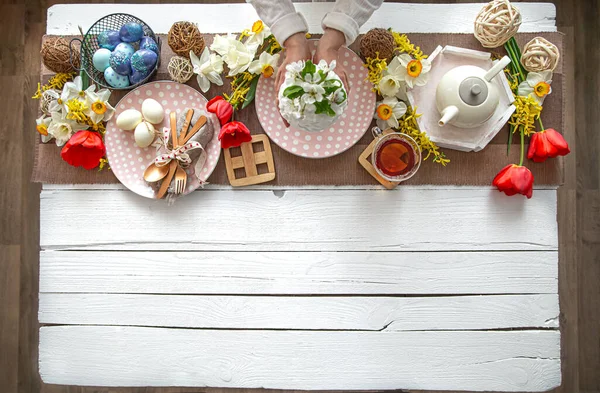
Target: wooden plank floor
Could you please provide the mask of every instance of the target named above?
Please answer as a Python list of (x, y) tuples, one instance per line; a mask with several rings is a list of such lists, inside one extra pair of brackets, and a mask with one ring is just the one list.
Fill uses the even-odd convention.
[[(40, 186), (29, 182), (32, 167), (35, 132), (36, 103), (30, 99), (38, 80), (39, 50), (41, 38), (45, 30), (46, 8), (60, 1), (31, 0), (27, 1), (0, 0), (0, 35), (2, 39), (0, 50), (0, 87), (4, 95), (2, 113), (4, 120), (0, 128), (0, 140), (5, 146), (0, 158), (0, 213), (0, 392), (93, 393), (125, 393), (258, 392), (250, 389), (137, 388), (84, 388), (41, 384), (38, 373), (38, 335), (37, 308), (39, 253), (39, 198)], [(597, 125), (600, 119), (598, 60), (600, 53), (600, 32), (597, 28), (600, 18), (600, 3), (596, 0), (553, 0), (557, 7), (557, 22), (559, 30), (568, 34), (566, 48), (575, 52), (576, 65), (574, 79), (569, 80), (571, 92), (578, 92), (566, 103), (568, 109), (575, 111), (574, 126), (566, 136), (573, 151), (566, 161), (566, 183), (559, 191), (558, 210), (560, 251), (559, 284), (561, 311), (563, 385), (553, 392), (572, 393), (600, 392), (600, 277), (600, 138)], [(467, 1), (433, 1), (421, 0), (414, 3), (463, 2)], [(157, 3), (161, 1), (130, 1), (134, 3)], [(110, 2), (91, 0), (66, 2)]]

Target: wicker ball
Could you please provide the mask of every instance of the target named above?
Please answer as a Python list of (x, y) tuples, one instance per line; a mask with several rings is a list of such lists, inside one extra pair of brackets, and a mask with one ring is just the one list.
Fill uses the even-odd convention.
[(200, 56), (205, 46), (204, 38), (195, 24), (182, 21), (174, 23), (168, 33), (168, 43), (171, 48), (177, 55), (185, 57), (189, 59), (189, 53), (191, 49), (196, 55)]
[(394, 37), (388, 30), (381, 28), (374, 28), (367, 32), (362, 38), (360, 42), (360, 53), (366, 58), (375, 58), (378, 54), (380, 59), (385, 59), (389, 62), (393, 56), (395, 45)]
[(474, 25), (475, 30), (474, 32), (475, 36), (485, 48), (496, 48), (504, 44), (515, 35), (521, 25), (522, 19), (521, 15), (517, 8), (511, 4), (509, 0), (494, 0), (484, 6), (477, 16)]
[(192, 63), (188, 59), (181, 56), (173, 56), (170, 60), (168, 66), (168, 72), (172, 80), (181, 83), (185, 83), (194, 75)]
[(78, 49), (73, 52), (73, 66), (71, 63), (70, 56), (69, 44), (63, 37), (49, 37), (43, 44), (40, 52), (44, 65), (53, 72), (60, 73), (65, 73), (75, 71), (74, 66), (78, 68), (80, 67), (80, 53)]
[(56, 100), (55, 96), (51, 95), (52, 91), (56, 94), (60, 95), (60, 91), (55, 90), (47, 90), (42, 93), (40, 100), (40, 109), (44, 115), (50, 115), (49, 109), (50, 103)]
[(556, 46), (542, 37), (536, 37), (527, 43), (523, 49), (521, 60), (521, 62), (525, 69), (530, 72), (539, 72), (548, 70), (553, 71), (557, 67), (560, 56), (560, 52)]

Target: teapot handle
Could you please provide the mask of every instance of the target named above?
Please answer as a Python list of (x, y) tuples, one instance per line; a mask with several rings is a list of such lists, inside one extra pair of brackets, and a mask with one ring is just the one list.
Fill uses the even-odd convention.
[(508, 56), (504, 56), (503, 58), (496, 62), (490, 70), (485, 74), (484, 79), (488, 82), (489, 82), (511, 62), (511, 60)]

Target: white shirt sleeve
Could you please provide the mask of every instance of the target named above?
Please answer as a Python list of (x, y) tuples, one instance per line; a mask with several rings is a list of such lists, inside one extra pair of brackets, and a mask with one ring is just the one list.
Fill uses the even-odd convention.
[(343, 32), (346, 38), (346, 45), (352, 44), (359, 34), (359, 28), (369, 19), (373, 12), (379, 8), (384, 0), (337, 0), (335, 5), (332, 11), (326, 14), (322, 21), (322, 28), (332, 28)]
[(306, 21), (302, 15), (296, 11), (291, 0), (245, 0), (249, 3), (253, 5), (259, 17), (271, 30), (278, 42), (282, 45), (291, 35), (301, 32), (307, 33), (308, 29)]

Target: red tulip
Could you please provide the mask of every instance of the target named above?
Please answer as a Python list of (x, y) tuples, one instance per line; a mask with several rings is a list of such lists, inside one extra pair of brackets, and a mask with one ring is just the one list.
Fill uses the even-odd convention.
[(527, 157), (535, 162), (543, 162), (548, 158), (554, 158), (554, 157), (567, 155), (570, 151), (568, 144), (560, 133), (553, 129), (547, 129), (540, 132), (534, 133), (530, 140), (530, 142)]
[(233, 109), (230, 103), (221, 96), (216, 96), (207, 103), (206, 107), (209, 112), (216, 114), (220, 122), (221, 126), (227, 123), (231, 118), (233, 113)]
[(495, 177), (492, 184), (507, 195), (510, 196), (517, 194), (525, 195), (528, 199), (532, 197), (534, 177), (530, 170), (526, 167), (514, 164), (510, 164), (503, 168)]
[(242, 123), (237, 121), (233, 121), (226, 124), (222, 127), (220, 132), (218, 138), (221, 142), (221, 148), (227, 148), (240, 146), (244, 142), (248, 142), (252, 140), (249, 129)]
[(75, 133), (69, 140), (63, 148), (61, 152), (61, 157), (69, 164), (76, 167), (82, 166), (87, 170), (93, 169), (99, 165), (99, 160), (105, 155), (105, 146), (100, 135), (96, 132), (84, 130)]

